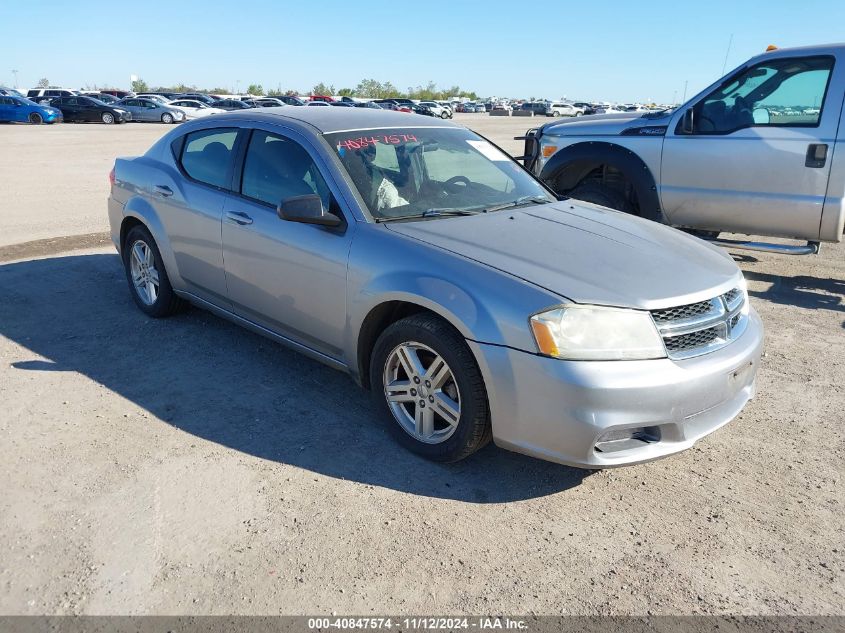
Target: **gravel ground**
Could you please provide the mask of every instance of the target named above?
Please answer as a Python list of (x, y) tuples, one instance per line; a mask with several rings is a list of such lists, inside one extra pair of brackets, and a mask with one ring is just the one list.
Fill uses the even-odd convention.
[[(646, 465), (592, 473), (522, 457), (491, 446), (458, 465), (433, 465), (399, 449), (386, 433), (368, 398), (347, 377), (197, 309), (167, 321), (147, 320), (132, 304), (117, 257), (97, 241), (106, 227), (107, 172), (115, 155), (139, 153), (168, 128), (158, 125), (107, 126), (66, 124), (55, 128), (0, 127), (5, 150), (0, 157), (0, 413), (0, 614), (326, 614), (330, 613), (745, 614), (842, 614), (845, 601), (845, 539), (843, 535), (843, 410), (845, 406), (845, 245), (825, 246), (818, 257), (736, 254), (767, 329), (767, 353), (760, 372), (757, 397), (736, 420), (681, 455)], [(455, 116), (515, 153), (520, 145), (510, 140), (532, 121), (459, 114)]]

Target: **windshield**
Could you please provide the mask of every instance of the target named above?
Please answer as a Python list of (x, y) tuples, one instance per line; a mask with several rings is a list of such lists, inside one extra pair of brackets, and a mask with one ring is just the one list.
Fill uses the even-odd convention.
[(325, 138), (333, 148), (374, 218), (382, 220), (476, 212), (536, 203), (554, 202), (555, 198), (538, 182), (509, 157), (490, 143), (465, 128), (424, 128), (409, 128), (360, 130), (326, 134)]

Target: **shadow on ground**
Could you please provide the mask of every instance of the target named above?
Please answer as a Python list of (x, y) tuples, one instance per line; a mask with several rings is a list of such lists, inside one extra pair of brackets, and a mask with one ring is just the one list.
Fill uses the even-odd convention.
[(807, 309), (822, 309), (845, 312), (845, 303), (843, 299), (845, 295), (845, 281), (829, 278), (817, 278), (804, 275), (789, 277), (754, 271), (743, 271), (747, 280), (759, 281), (771, 284), (765, 291), (748, 290), (750, 295), (773, 303), (796, 306)]
[(77, 371), (183, 431), (241, 452), (332, 476), (420, 495), (480, 503), (496, 503), (545, 496), (577, 486), (589, 472), (531, 459), (490, 446), (458, 464), (433, 464), (408, 453), (394, 442), (366, 392), (357, 387), (347, 376), (198, 309), (167, 320), (148, 320), (132, 303), (117, 255), (96, 254), (53, 258), (0, 265), (0, 334), (42, 357), (14, 363), (15, 371)]

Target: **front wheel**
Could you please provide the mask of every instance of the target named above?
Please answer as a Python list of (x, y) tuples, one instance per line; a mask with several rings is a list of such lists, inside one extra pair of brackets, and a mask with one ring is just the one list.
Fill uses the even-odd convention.
[(41, 115), (37, 113), (31, 113), (29, 117), (30, 124), (39, 125), (43, 123), (43, 119)]
[(411, 451), (434, 461), (451, 462), (465, 458), (488, 443), (492, 437), (486, 388), (478, 366), (465, 341), (453, 327), (438, 317), (427, 314), (417, 314), (398, 321), (387, 328), (378, 339), (372, 353), (370, 369), (370, 384), (377, 404), (384, 412), (391, 430), (399, 442)]
[(448, 117), (448, 113), (445, 111), (443, 111), (440, 116), (443, 119), (447, 119)]
[(174, 292), (166, 272), (160, 252), (150, 232), (144, 226), (136, 226), (130, 230), (125, 240), (122, 253), (126, 277), (136, 305), (148, 316), (159, 318), (172, 315), (182, 308), (183, 302)]
[(108, 124), (112, 124), (116, 121), (114, 115), (108, 112), (104, 112), (101, 117), (103, 123)]
[(174, 120), (173, 116), (172, 115), (168, 113), (164, 113), (161, 118), (161, 121), (166, 124), (172, 124)]

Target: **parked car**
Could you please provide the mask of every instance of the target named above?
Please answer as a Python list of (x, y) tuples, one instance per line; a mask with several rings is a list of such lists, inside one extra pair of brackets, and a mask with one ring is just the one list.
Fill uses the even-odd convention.
[(150, 99), (133, 97), (120, 100), (113, 105), (117, 108), (123, 108), (127, 110), (131, 113), (133, 121), (148, 122), (158, 122), (169, 124), (185, 121), (186, 117), (185, 113), (180, 110)]
[(197, 100), (207, 104), (208, 105), (213, 105), (218, 108), (217, 104), (220, 100), (211, 95), (206, 94), (202, 93), (182, 93), (175, 96), (174, 98), (185, 99)]
[(411, 112), (410, 107), (406, 104), (400, 104), (397, 100), (393, 99), (377, 99), (373, 101), (373, 102), (379, 105), (384, 109), (402, 112)]
[[(837, 168), (833, 153), (842, 150), (843, 129), (841, 123), (845, 93), (845, 44), (774, 50), (754, 57), (677, 108), (643, 113), (629, 112), (546, 124), (526, 135), (526, 166), (559, 193), (692, 231), (703, 237), (715, 240), (721, 231), (806, 240), (802, 245), (722, 240), (723, 244), (737, 248), (796, 254), (817, 253), (820, 241), (841, 242), (845, 223), (842, 193), (845, 189), (845, 171)], [(794, 114), (779, 114), (788, 106)]]
[(583, 115), (583, 111), (572, 104), (564, 102), (553, 102), (546, 108), (546, 116), (557, 117), (565, 116), (566, 117), (574, 117)]
[(24, 97), (8, 95), (1, 95), (0, 100), (0, 122), (15, 122), (36, 124), (49, 123), (62, 123), (64, 114), (57, 108), (38, 104)]
[(222, 99), (214, 102), (213, 107), (229, 111), (234, 111), (253, 108), (252, 106), (242, 100), (234, 99)]
[(99, 91), (104, 94), (109, 94), (119, 99), (122, 99), (127, 97), (131, 97), (135, 96), (135, 92), (113, 89), (104, 89)]
[(410, 106), (411, 112), (420, 115), (433, 117), (437, 117), (437, 115), (430, 107), (420, 104), (414, 104)]
[(130, 112), (118, 104), (107, 104), (91, 97), (77, 96), (67, 96), (53, 99), (50, 103), (51, 106), (61, 111), (65, 122), (100, 122), (108, 124), (119, 123), (124, 123), (133, 119)]
[(419, 105), (427, 107), (437, 116), (443, 119), (447, 119), (452, 117), (451, 109), (447, 108), (436, 102), (432, 101), (420, 101)]
[(385, 109), (379, 104), (372, 101), (365, 101), (361, 102), (355, 102), (354, 107), (358, 108), (381, 109)]
[(596, 114), (596, 110), (591, 103), (584, 102), (575, 102), (572, 104), (576, 107), (581, 109), (583, 115), (587, 115)]
[(27, 98), (36, 103), (43, 104), (47, 104), (54, 99), (60, 97), (65, 97), (76, 96), (78, 92), (69, 89), (49, 88), (46, 89), (40, 88), (38, 89), (30, 89), (27, 93)]
[(569, 200), (561, 201), (509, 157), (473, 132), (451, 122), (362, 109), (281, 108), (229, 114), (191, 122), (161, 137), (142, 158), (117, 158), (108, 203), (112, 239), (122, 259), (130, 292), (139, 310), (154, 318), (174, 314), (187, 300), (346, 372), (370, 391), (389, 428), (402, 444), (426, 458), (450, 462), (466, 457), (492, 439), (500, 446), (549, 460), (593, 469), (654, 460), (686, 449), (736, 416), (753, 394), (763, 341), (762, 323), (749, 303), (742, 272), (725, 252), (684, 233), (628, 215)]
[(185, 113), (186, 119), (190, 120), (207, 116), (214, 114), (220, 114), (227, 111), (223, 109), (209, 106), (199, 101), (187, 99), (179, 99), (173, 101), (168, 104), (170, 107), (178, 109)]
[(0, 95), (5, 96), (24, 97), (23, 93), (14, 88), (4, 87), (0, 86)]
[(492, 111), (501, 111), (512, 112), (513, 108), (509, 104), (500, 102), (493, 105)]
[(549, 104), (545, 102), (525, 102), (520, 105), (520, 110), (526, 111), (530, 111), (534, 112), (535, 116), (547, 116), (549, 112)]
[(301, 106), (305, 105), (305, 101), (297, 96), (289, 95), (269, 95), (268, 99), (269, 98), (274, 98), (282, 101), (285, 105)]
[(333, 97), (326, 95), (310, 95), (309, 98), (310, 101), (322, 102), (331, 103), (335, 101)]
[(336, 101), (328, 103), (330, 106), (351, 107), (355, 107), (355, 104), (351, 102)]
[(257, 107), (277, 107), (286, 106), (285, 102), (277, 98), (263, 97), (254, 100)]
[(136, 94), (136, 98), (144, 99), (148, 99), (164, 105), (169, 104), (172, 100), (160, 95), (153, 93)]
[(309, 106), (326, 107), (330, 107), (331, 103), (324, 101), (309, 101), (304, 105)]
[(120, 100), (113, 95), (105, 93), (95, 93), (91, 94), (88, 94), (89, 97), (96, 99), (104, 103), (109, 104), (115, 103)]

